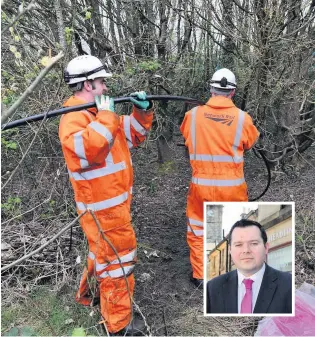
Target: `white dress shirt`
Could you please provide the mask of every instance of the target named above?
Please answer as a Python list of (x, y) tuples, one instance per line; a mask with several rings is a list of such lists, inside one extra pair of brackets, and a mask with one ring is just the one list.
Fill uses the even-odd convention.
[(244, 285), (243, 280), (247, 278), (253, 280), (252, 287), (252, 311), (254, 310), (256, 302), (261, 285), (263, 277), (265, 270), (265, 263), (264, 263), (261, 269), (250, 277), (246, 277), (238, 270), (237, 269), (238, 277), (238, 313), (240, 313), (241, 309), (241, 304), (246, 292), (245, 283)]

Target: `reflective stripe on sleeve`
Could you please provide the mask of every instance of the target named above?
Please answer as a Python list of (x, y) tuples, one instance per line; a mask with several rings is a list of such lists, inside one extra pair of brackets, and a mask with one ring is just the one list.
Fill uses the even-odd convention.
[(239, 163), (244, 161), (243, 157), (235, 156), (223, 155), (219, 155), (199, 154), (190, 154), (190, 160), (196, 160), (214, 162), (224, 162)]
[(95, 260), (95, 254), (94, 253), (90, 251), (88, 254), (88, 258), (91, 258), (89, 259)]
[[(104, 271), (100, 276), (102, 278), (108, 277), (115, 278), (123, 277), (124, 275), (122, 268), (118, 268), (118, 269), (108, 271)], [(134, 265), (130, 265), (132, 266), (127, 266), (123, 267), (123, 268), (125, 272), (126, 276), (130, 274), (133, 270), (134, 269)]]
[(193, 219), (189, 218), (187, 218), (190, 224), (190, 225), (194, 225), (199, 227), (203, 227), (203, 222)]
[(236, 155), (237, 148), (239, 147), (242, 133), (244, 121), (245, 115), (244, 111), (240, 110), (239, 111), (239, 116), (237, 125), (236, 130), (233, 146), (233, 151)]
[(76, 202), (76, 203), (78, 210), (83, 211), (90, 209), (93, 211), (98, 211), (102, 210), (119, 205), (128, 199), (128, 192), (124, 192), (124, 193), (120, 195), (113, 198), (90, 204), (86, 204), (82, 202)]
[(95, 121), (94, 121), (89, 124), (89, 125), (91, 128), (104, 137), (108, 142), (110, 147), (112, 146), (113, 142), (113, 137), (110, 131), (103, 125)]
[(126, 165), (124, 161), (123, 161), (116, 164), (109, 165), (109, 166), (89, 171), (81, 173), (73, 172), (70, 174), (73, 179), (77, 181), (88, 180), (94, 179), (106, 176), (120, 171), (126, 169)]
[[(128, 143), (128, 147), (130, 148), (132, 147), (132, 144), (131, 129), (130, 116), (124, 116), (124, 130), (126, 138)], [(131, 142), (131, 147), (130, 146), (129, 142), (130, 144)]]
[(238, 186), (245, 182), (245, 180), (244, 178), (238, 179), (222, 180), (216, 179), (209, 179), (192, 177), (192, 183), (199, 185), (206, 186), (215, 186), (219, 187), (221, 186), (225, 187)]
[(196, 236), (202, 236), (204, 235), (204, 231), (202, 230), (192, 230), (190, 226), (188, 226), (187, 229), (187, 231), (192, 233)]
[(133, 192), (133, 186), (131, 186), (130, 189), (130, 194), (134, 193)]
[(106, 159), (105, 157), (105, 162), (107, 166), (114, 164), (113, 157), (110, 151), (107, 155)]
[(192, 155), (195, 160), (196, 152), (196, 112), (198, 108), (199, 107), (196, 107), (192, 109), (192, 114), (191, 119), (192, 117), (191, 124), (191, 131), (192, 145), (193, 153)]
[(84, 146), (83, 138), (82, 136), (83, 130), (80, 131), (74, 134), (74, 150), (77, 156), (79, 157), (80, 161), (81, 168), (84, 168), (82, 169), (89, 167), (89, 164), (86, 157)]
[(137, 132), (143, 135), (146, 135), (147, 134), (147, 130), (138, 122), (134, 116), (131, 116), (130, 118), (131, 124)]

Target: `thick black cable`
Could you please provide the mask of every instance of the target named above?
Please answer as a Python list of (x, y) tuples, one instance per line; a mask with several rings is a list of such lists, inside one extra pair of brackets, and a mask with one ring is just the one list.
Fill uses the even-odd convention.
[[(95, 102), (85, 104), (63, 108), (51, 111), (50, 112), (31, 116), (5, 124), (1, 130), (5, 130), (24, 125), (37, 121), (47, 118), (55, 117), (64, 114), (75, 111), (85, 110), (91, 108), (96, 107)], [(205, 102), (192, 98), (179, 96), (163, 95), (148, 95), (146, 100), (169, 101), (169, 100), (176, 101), (182, 101), (193, 104), (198, 105), (203, 105)], [(268, 178), (267, 185), (263, 192), (257, 197), (249, 200), (250, 201), (255, 201), (261, 198), (267, 191), (270, 185), (271, 181), (271, 172), (270, 167), (268, 161), (262, 151), (258, 149), (252, 149), (257, 156), (257, 151), (263, 160), (267, 169), (268, 174)], [(114, 98), (114, 103), (117, 104), (123, 103), (130, 102), (132, 97), (121, 97), (119, 98)]]
[(266, 193), (270, 186), (271, 180), (271, 171), (269, 163), (267, 159), (262, 150), (253, 148), (253, 150), (256, 156), (258, 157), (258, 153), (257, 155), (258, 152), (260, 156), (263, 160), (267, 169), (268, 175), (267, 185), (266, 186), (264, 190), (259, 196), (252, 199), (249, 199), (249, 201), (255, 201), (259, 199)]
[[(51, 111), (47, 113), (40, 114), (31, 116), (21, 119), (5, 124), (1, 129), (2, 131), (37, 121), (42, 120), (47, 114), (47, 118), (55, 117), (64, 114), (75, 111), (85, 110), (91, 108), (96, 107), (95, 101), (93, 102), (75, 106), (67, 107)], [(167, 101), (171, 100), (174, 101), (184, 101), (184, 102), (198, 105), (202, 105), (205, 103), (193, 98), (179, 96), (161, 95), (148, 95), (146, 100), (155, 100), (160, 101), (158, 100)], [(114, 103), (116, 104), (130, 102), (131, 98), (135, 97), (121, 97), (119, 98), (114, 98)]]

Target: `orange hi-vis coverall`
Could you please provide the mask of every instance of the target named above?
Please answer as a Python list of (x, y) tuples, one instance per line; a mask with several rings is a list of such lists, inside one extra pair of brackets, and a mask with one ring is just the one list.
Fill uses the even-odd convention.
[(186, 113), (180, 129), (185, 139), (185, 144), (188, 148), (192, 170), (192, 178), (187, 199), (187, 241), (190, 248), (190, 259), (193, 271), (193, 278), (203, 279), (203, 201), (248, 201), (247, 188), (243, 170), (244, 164), (243, 153), (254, 145), (259, 136), (259, 132), (253, 124), (251, 117), (233, 104), (232, 100), (223, 96), (215, 96), (210, 98), (205, 105), (194, 108)]
[[(147, 112), (133, 107), (132, 115), (128, 116), (118, 116), (110, 111), (101, 111), (97, 112), (96, 108), (76, 112), (72, 112), (62, 116), (59, 129), (59, 135), (71, 182), (73, 187), (78, 215), (87, 210), (92, 210), (99, 222), (105, 237), (110, 241), (117, 251), (125, 272), (129, 286), (130, 293), (133, 297), (134, 285), (134, 279), (133, 272), (136, 261), (136, 238), (131, 222), (130, 208), (133, 180), (133, 171), (130, 152), (131, 147), (136, 146), (144, 140), (148, 131), (151, 127), (153, 116), (153, 109)], [(110, 332), (117, 332), (129, 324), (131, 320), (131, 304), (125, 278), (117, 256), (109, 245), (102, 237), (91, 213), (88, 212), (79, 219), (89, 245), (89, 252), (87, 260), (87, 267), (84, 271), (76, 299), (80, 304), (89, 305), (92, 300), (89, 296), (89, 278), (94, 275), (99, 283), (101, 313)], [(72, 106), (87, 103), (80, 99), (72, 96), (65, 102), (64, 106)]]

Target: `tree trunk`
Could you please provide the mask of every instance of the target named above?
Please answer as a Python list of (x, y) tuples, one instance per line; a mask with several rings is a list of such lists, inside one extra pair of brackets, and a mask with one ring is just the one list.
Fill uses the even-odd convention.
[[(234, 59), (233, 52), (235, 48), (234, 40), (233, 39), (230, 35), (226, 35), (224, 39), (224, 46), (222, 58), (222, 67), (228, 68), (230, 69), (234, 69)], [(223, 22), (225, 26), (225, 28), (229, 34), (234, 35), (233, 15), (233, 1), (227, 0), (222, 0), (223, 8)]]
[(62, 10), (60, 3), (60, 0), (55, 0), (54, 3), (54, 5), (56, 13), (58, 26), (58, 30), (59, 42), (63, 51), (65, 51), (67, 46), (66, 44), (65, 37), (65, 30), (63, 17)]

